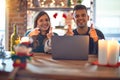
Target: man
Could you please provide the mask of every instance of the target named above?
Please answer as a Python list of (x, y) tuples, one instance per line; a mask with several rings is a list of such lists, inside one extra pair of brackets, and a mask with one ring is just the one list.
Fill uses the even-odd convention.
[(93, 24), (92, 23), (90, 28), (89, 26), (88, 28), (87, 23), (89, 19), (89, 16), (88, 15), (86, 6), (82, 5), (76, 5), (73, 10), (73, 18), (77, 26), (78, 27), (74, 30), (73, 31), (70, 25), (69, 26), (69, 27), (67, 31), (66, 35), (70, 36), (77, 35), (89, 35), (90, 38), (89, 41), (90, 39), (89, 44), (89, 53), (91, 54), (94, 53), (92, 54), (97, 54), (98, 52), (98, 40), (101, 39), (105, 39), (104, 35), (103, 34), (100, 30), (96, 29), (93, 28)]

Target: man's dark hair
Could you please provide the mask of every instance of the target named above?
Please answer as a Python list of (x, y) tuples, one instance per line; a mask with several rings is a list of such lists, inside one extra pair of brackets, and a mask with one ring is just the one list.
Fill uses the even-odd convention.
[(76, 10), (80, 10), (85, 9), (87, 13), (87, 10), (86, 6), (82, 5), (76, 5), (73, 10), (73, 12)]

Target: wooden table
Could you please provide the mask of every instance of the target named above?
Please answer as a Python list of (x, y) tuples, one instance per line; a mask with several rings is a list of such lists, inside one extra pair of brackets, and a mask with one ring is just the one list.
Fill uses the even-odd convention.
[(78, 60), (53, 60), (50, 54), (37, 54), (33, 57), (32, 61), (27, 64), (27, 66), (26, 70), (19, 70), (16, 75), (16, 80), (67, 80), (65, 79), (70, 80), (120, 80), (120, 67), (115, 68), (109, 67), (105, 67), (94, 65), (93, 65), (90, 63), (98, 59), (96, 58), (98, 57), (91, 55), (89, 56), (89, 60), (84, 61)]

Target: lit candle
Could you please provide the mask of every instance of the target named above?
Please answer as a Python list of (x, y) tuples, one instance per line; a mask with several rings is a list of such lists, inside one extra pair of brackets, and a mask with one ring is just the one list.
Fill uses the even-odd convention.
[(97, 47), (99, 48), (98, 53), (98, 63), (102, 65), (106, 65), (107, 63), (107, 59), (108, 55), (107, 57), (107, 51), (108, 41), (106, 40), (102, 40), (104, 39), (98, 41), (98, 43), (99, 46)]
[(117, 40), (111, 40), (107, 43), (109, 43), (108, 46), (108, 63), (109, 65), (113, 65), (117, 64), (119, 56), (119, 45)]

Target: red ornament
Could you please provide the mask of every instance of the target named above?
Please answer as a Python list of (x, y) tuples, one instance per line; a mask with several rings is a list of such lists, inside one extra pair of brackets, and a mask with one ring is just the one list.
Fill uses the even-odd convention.
[(22, 42), (21, 44), (28, 46), (30, 46), (30, 41), (28, 42)]
[(63, 13), (62, 17), (66, 19), (67, 17), (65, 13)]
[(52, 16), (55, 18), (56, 18), (58, 14), (56, 13)]

